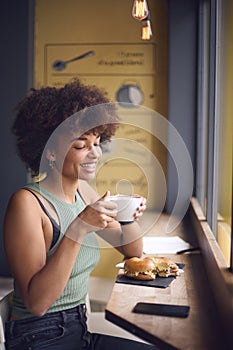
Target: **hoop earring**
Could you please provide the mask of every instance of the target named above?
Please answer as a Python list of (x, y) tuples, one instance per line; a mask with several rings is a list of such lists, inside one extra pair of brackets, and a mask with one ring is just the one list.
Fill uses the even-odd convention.
[(48, 164), (51, 170), (52, 169), (54, 168), (54, 163), (56, 162), (50, 159), (48, 162)]

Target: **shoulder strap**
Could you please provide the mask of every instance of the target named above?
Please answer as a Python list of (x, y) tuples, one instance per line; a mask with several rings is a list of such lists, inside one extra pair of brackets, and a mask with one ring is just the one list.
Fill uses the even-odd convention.
[(41, 201), (38, 197), (33, 191), (28, 188), (23, 188), (33, 194), (35, 198), (36, 198), (42, 209), (46, 214), (48, 216), (49, 216), (50, 219), (51, 217), (48, 212), (47, 210)]
[(51, 216), (41, 201), (38, 197), (33, 191), (28, 188), (23, 188), (33, 194), (34, 196), (37, 200), (42, 209), (48, 217), (50, 220), (53, 226), (53, 239), (51, 244), (50, 249), (54, 246), (58, 239), (60, 234), (60, 230), (59, 226), (56, 222)]

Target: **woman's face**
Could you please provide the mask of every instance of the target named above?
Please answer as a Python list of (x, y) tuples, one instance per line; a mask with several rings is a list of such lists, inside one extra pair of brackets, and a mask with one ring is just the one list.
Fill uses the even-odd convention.
[(65, 156), (59, 159), (56, 154), (56, 159), (55, 166), (62, 169), (62, 176), (67, 177), (74, 179), (90, 180), (95, 177), (97, 162), (102, 157), (102, 152), (100, 146), (100, 136), (91, 133), (89, 134), (84, 134), (76, 138), (75, 137), (70, 140), (71, 145), (68, 150)]

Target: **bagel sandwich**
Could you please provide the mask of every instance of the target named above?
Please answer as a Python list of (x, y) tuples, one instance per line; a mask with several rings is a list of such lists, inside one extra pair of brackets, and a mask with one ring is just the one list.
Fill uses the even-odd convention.
[(133, 257), (128, 259), (127, 259), (124, 264), (124, 275), (127, 277), (139, 280), (155, 280), (156, 278), (155, 265), (152, 259), (145, 257), (147, 258), (141, 258)]
[(154, 263), (155, 267), (155, 271), (157, 275), (161, 277), (178, 276), (180, 275), (180, 271), (178, 265), (175, 263), (170, 259), (166, 257), (152, 257), (150, 258)]

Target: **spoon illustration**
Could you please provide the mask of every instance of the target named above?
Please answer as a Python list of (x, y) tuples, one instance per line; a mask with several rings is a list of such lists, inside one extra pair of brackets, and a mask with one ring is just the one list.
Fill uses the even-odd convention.
[(94, 55), (94, 51), (89, 51), (85, 53), (73, 58), (66, 61), (58, 60), (56, 60), (53, 64), (53, 69), (59, 71), (61, 71), (65, 69), (68, 63), (73, 62), (80, 59), (88, 57)]

